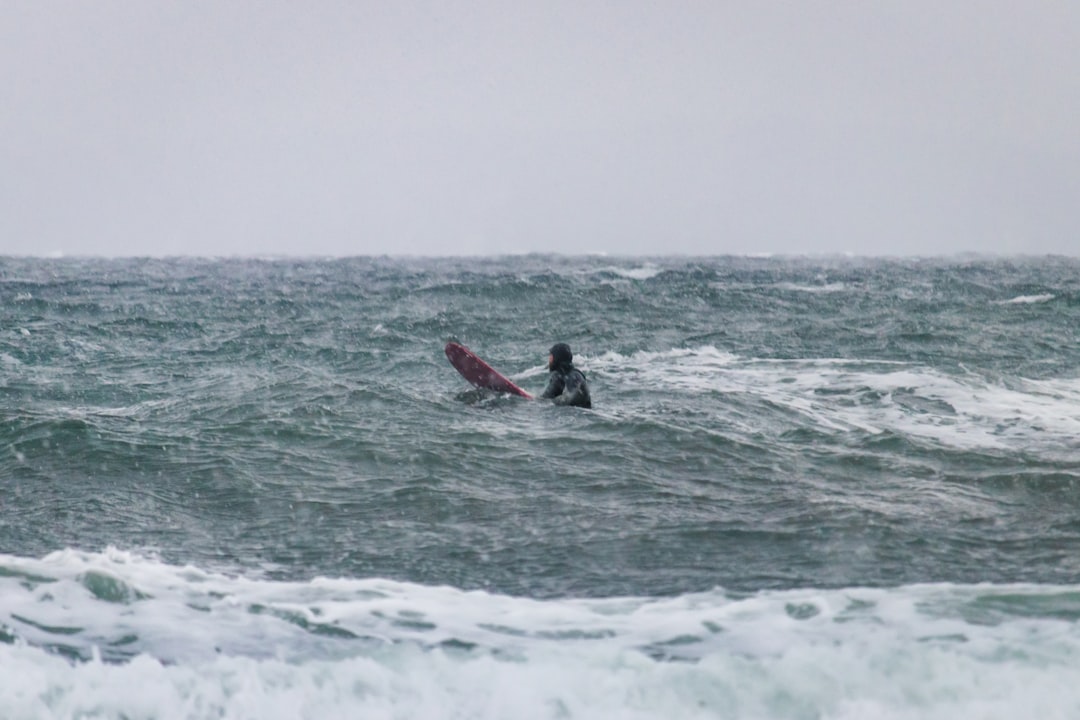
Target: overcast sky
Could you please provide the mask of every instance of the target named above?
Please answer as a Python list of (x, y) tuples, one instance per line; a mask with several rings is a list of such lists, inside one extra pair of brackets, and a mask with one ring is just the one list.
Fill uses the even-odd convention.
[(1080, 2), (1069, 0), (878, 0), (657, 2), (333, 0), (309, 3), (279, 1), (7, 0), (0, 2), (0, 254), (205, 255), (491, 254), (534, 252), (633, 254), (853, 253), (857, 254), (1080, 253)]

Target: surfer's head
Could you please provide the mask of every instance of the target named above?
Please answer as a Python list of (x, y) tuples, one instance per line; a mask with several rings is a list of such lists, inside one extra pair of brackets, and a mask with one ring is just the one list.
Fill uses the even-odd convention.
[(565, 343), (557, 343), (550, 348), (550, 353), (548, 366), (550, 371), (560, 367), (568, 367), (572, 364), (573, 356), (570, 347)]

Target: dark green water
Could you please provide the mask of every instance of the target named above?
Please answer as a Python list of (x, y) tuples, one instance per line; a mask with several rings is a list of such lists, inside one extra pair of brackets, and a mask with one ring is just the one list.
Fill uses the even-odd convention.
[[(1080, 573), (1080, 262), (1058, 258), (933, 260), (681, 258), (643, 260), (530, 256), (492, 259), (164, 260), (0, 259), (0, 550), (28, 558), (65, 548), (146, 550), (170, 562), (296, 581), (322, 576), (374, 577), (543, 598), (678, 594), (720, 587), (736, 592), (809, 587), (888, 586), (924, 582), (1076, 582)], [(547, 347), (568, 341), (590, 380), (595, 407), (591, 412), (508, 398), (477, 397), (443, 356), (443, 343), (456, 338), (531, 391), (543, 388)]]

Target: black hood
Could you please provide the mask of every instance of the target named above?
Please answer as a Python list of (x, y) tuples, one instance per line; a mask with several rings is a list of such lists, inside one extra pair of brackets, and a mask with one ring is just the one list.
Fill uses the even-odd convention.
[(556, 368), (568, 368), (572, 365), (573, 357), (570, 347), (565, 343), (557, 343), (551, 347), (550, 352), (554, 361), (553, 363)]

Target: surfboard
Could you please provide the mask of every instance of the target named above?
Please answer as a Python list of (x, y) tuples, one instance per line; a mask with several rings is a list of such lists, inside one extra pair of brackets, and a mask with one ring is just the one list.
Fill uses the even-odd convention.
[(451, 341), (446, 344), (445, 351), (447, 358), (463, 377), (476, 387), (515, 395), (529, 399), (533, 396), (515, 384), (478, 357), (467, 348), (461, 344)]

